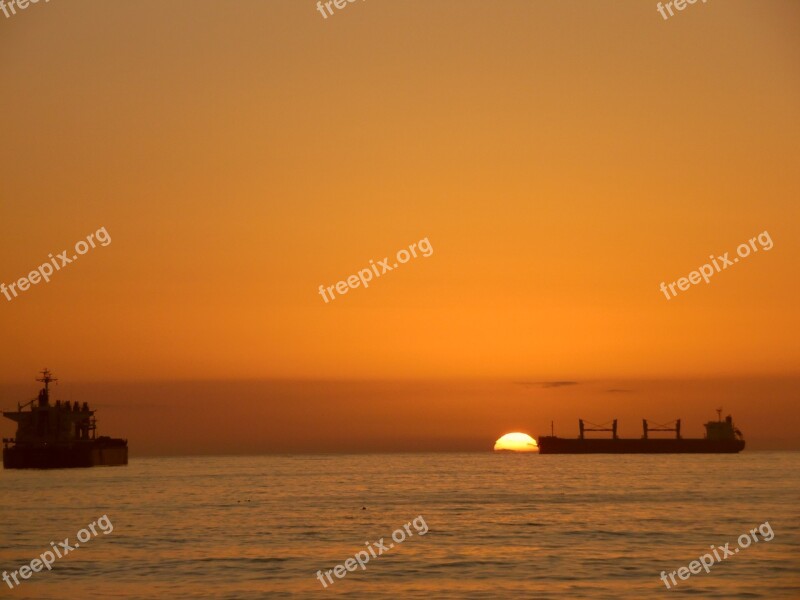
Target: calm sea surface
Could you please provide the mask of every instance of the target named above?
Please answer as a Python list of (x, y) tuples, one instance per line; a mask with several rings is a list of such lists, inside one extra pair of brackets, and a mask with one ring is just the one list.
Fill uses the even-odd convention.
[[(800, 453), (746, 452), (737, 456), (559, 456), (468, 454), (234, 457), (133, 459), (128, 467), (42, 472), (0, 471), (0, 570), (15, 571), (67, 537), (74, 546), (77, 531), (107, 514), (114, 531), (96, 536), (53, 564), (53, 570), (34, 573), (13, 591), (0, 581), (0, 597), (38, 599), (85, 597), (110, 598), (323, 598), (343, 595), (354, 598), (647, 598), (667, 595), (706, 598), (800, 598)], [(738, 537), (768, 520), (775, 538), (754, 544), (667, 591), (659, 573), (684, 567), (714, 546), (738, 547)], [(388, 547), (392, 532), (421, 515), (429, 530), (424, 536), (410, 526), (411, 536), (365, 565), (324, 589), (315, 573), (336, 566), (381, 538)]]

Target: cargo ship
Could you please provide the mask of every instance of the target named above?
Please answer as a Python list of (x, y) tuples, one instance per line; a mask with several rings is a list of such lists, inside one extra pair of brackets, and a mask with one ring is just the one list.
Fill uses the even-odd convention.
[[(744, 449), (745, 443), (741, 431), (734, 427), (732, 418), (729, 414), (723, 421), (721, 414), (723, 409), (718, 409), (718, 420), (705, 423), (706, 433), (705, 438), (681, 438), (681, 419), (666, 425), (650, 426), (647, 420), (643, 418), (643, 436), (639, 438), (620, 438), (617, 434), (617, 419), (613, 420), (611, 427), (601, 426), (587, 427), (583, 420), (579, 420), (579, 438), (561, 438), (554, 435), (538, 437), (539, 454), (638, 453), (645, 454), (658, 453), (738, 453)], [(586, 438), (584, 432), (611, 432), (612, 438)], [(650, 432), (666, 432), (675, 432), (675, 438), (649, 438)]]
[(50, 401), (50, 384), (57, 381), (46, 368), (41, 372), (42, 376), (36, 380), (44, 384), (37, 397), (23, 405), (18, 404), (17, 411), (3, 412), (3, 416), (17, 423), (16, 438), (3, 438), (3, 466), (7, 469), (51, 469), (126, 465), (128, 461), (128, 449), (127, 440), (101, 436), (96, 438), (96, 427), (95, 411), (90, 409), (87, 403)]

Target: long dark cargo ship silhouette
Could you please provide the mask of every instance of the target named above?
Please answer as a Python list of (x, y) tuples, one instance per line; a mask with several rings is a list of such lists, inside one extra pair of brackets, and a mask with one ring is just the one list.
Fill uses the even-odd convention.
[[(647, 420), (643, 420), (643, 436), (639, 438), (618, 438), (617, 433), (617, 419), (613, 420), (612, 427), (586, 427), (583, 420), (579, 420), (579, 438), (560, 438), (554, 435), (540, 436), (537, 440), (540, 454), (626, 453), (738, 453), (744, 449), (745, 443), (742, 433), (734, 427), (732, 418), (729, 414), (724, 421), (721, 417), (722, 409), (718, 409), (718, 421), (711, 421), (705, 424), (706, 438), (681, 438), (681, 419), (676, 420), (674, 426), (648, 426)], [(612, 432), (612, 438), (585, 438), (586, 431)], [(673, 431), (677, 434), (673, 438), (651, 438), (648, 433), (653, 432)]]
[(47, 469), (126, 465), (128, 461), (128, 449), (127, 440), (107, 437), (96, 437), (96, 427), (95, 410), (90, 410), (87, 402), (83, 404), (57, 401), (51, 405), (49, 384), (57, 380), (51, 377), (51, 373), (46, 368), (37, 381), (44, 383), (38, 397), (23, 405), (18, 404), (18, 411), (3, 412), (3, 416), (16, 422), (18, 426), (16, 438), (3, 438), (3, 466), (7, 469)]

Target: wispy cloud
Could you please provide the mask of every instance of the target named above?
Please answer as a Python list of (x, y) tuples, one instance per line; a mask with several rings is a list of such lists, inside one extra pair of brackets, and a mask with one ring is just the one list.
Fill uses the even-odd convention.
[(537, 386), (545, 388), (554, 388), (573, 385), (577, 385), (579, 383), (576, 381), (543, 381), (537, 382), (521, 381), (519, 382), (514, 382), (518, 385), (529, 386)]

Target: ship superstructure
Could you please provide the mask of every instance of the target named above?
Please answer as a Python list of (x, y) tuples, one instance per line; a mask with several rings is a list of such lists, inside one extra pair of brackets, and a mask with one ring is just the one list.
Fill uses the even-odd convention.
[(44, 384), (37, 397), (24, 404), (18, 404), (17, 411), (3, 412), (3, 416), (17, 423), (16, 438), (4, 438), (3, 465), (8, 469), (36, 468), (40, 469), (124, 465), (128, 463), (128, 448), (126, 440), (106, 437), (97, 437), (95, 411), (90, 409), (87, 403), (50, 401), (50, 384), (57, 381), (46, 368), (36, 380)]

